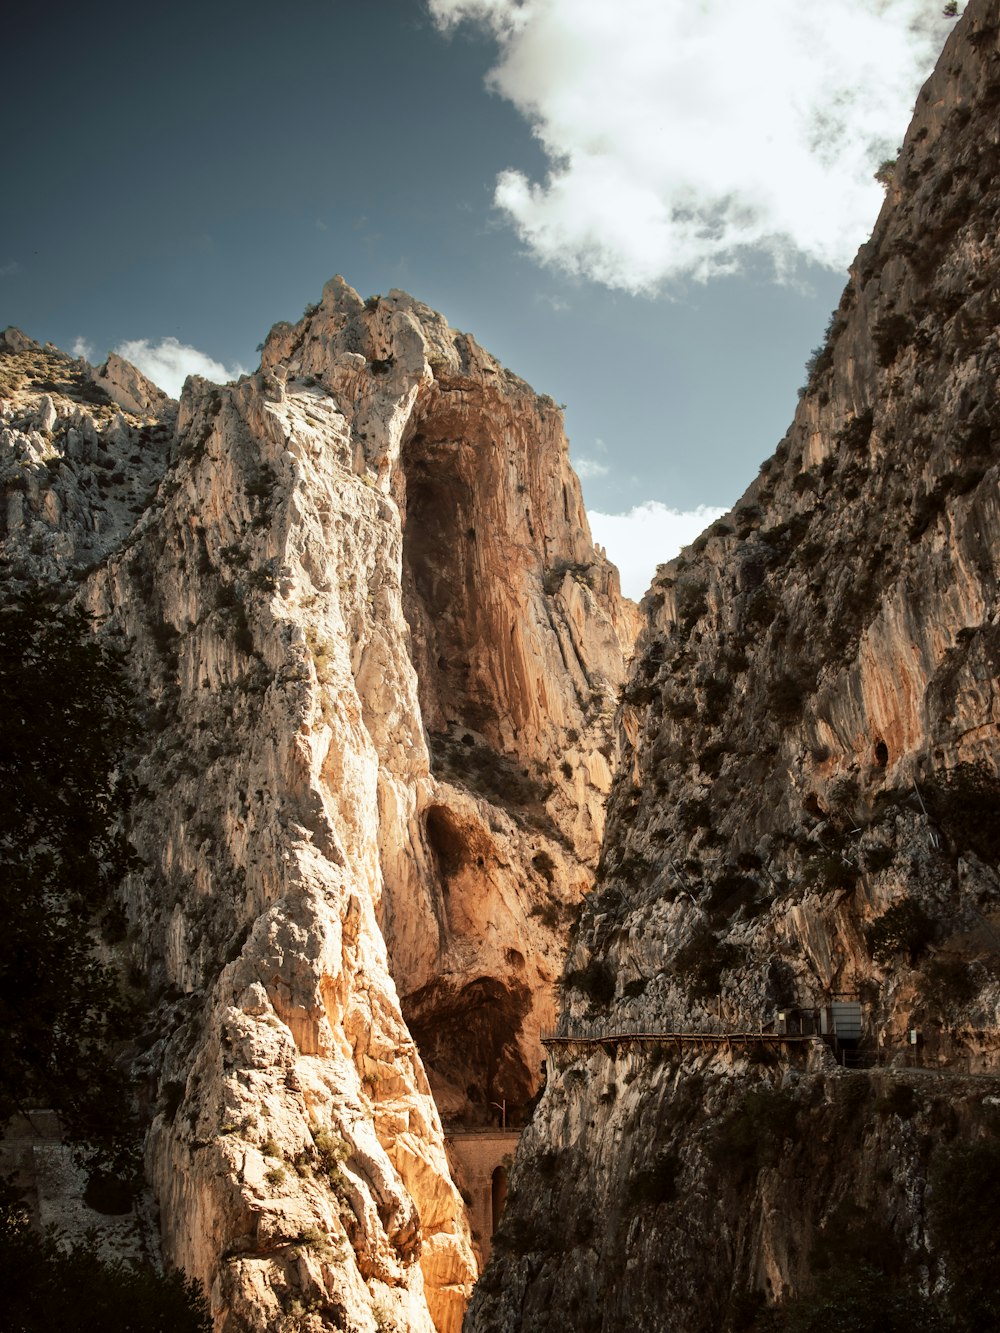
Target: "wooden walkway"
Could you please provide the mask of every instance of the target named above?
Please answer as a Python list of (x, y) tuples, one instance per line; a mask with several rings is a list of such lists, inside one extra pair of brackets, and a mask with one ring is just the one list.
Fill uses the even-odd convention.
[(711, 1031), (693, 1032), (671, 1031), (615, 1030), (603, 1033), (589, 1032), (562, 1034), (554, 1032), (541, 1034), (541, 1042), (546, 1048), (593, 1047), (614, 1048), (631, 1044), (642, 1046), (674, 1046), (678, 1049), (693, 1046), (703, 1049), (711, 1048), (756, 1047), (773, 1048), (801, 1047), (823, 1042), (823, 1038), (815, 1035), (793, 1035), (756, 1031)]

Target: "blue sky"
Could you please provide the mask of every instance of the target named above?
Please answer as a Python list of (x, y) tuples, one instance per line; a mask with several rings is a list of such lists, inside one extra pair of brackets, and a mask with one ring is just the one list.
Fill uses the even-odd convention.
[(365, 295), (401, 286), (442, 312), (535, 386), (566, 405), (566, 424), (591, 511), (639, 516), (593, 527), (629, 570), (632, 593), (677, 544), (669, 513), (732, 505), (789, 425), (805, 363), (842, 291), (850, 257), (869, 232), (880, 202), (869, 172), (902, 137), (916, 91), (952, 25), (927, 0), (772, 0), (764, 7), (726, 0), (291, 0), (282, 7), (246, 0), (141, 8), (111, 0), (99, 9), (17, 10), (7, 21), (5, 207), (0, 229), (0, 321), (99, 361), (111, 347), (156, 348), (167, 338), (197, 352), (171, 356), (182, 367), (199, 354), (231, 372), (256, 366), (256, 346), (276, 319), (296, 318), (336, 271)]

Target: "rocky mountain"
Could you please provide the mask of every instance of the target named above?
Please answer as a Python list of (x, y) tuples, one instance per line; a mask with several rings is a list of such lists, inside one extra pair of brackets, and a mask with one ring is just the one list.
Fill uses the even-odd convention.
[[(929, 1328), (948, 1310), (963, 1329), (997, 1326), (990, 1213), (1000, 1199), (1000, 780), (1000, 569), (1000, 251), (1000, 3), (972, 0), (922, 91), (872, 237), (859, 254), (788, 433), (735, 508), (658, 574), (641, 608), (646, 619), (619, 713), (622, 748), (596, 890), (589, 896), (566, 965), (558, 1040), (549, 1044), (546, 1092), (519, 1149), (506, 1216), (465, 1325), (472, 1333), (557, 1328), (715, 1333), (719, 1329), (872, 1327)], [(801, 1319), (828, 1301), (818, 1322), (768, 1323), (777, 1302)]]
[(127, 938), (114, 947), (149, 1016), (133, 1063), (144, 1090), (147, 1174), (158, 1205), (163, 1255), (203, 1282), (219, 1329), (458, 1330), (486, 1237), (471, 1234), (458, 1171), (448, 1159), (442, 1118), (467, 1127), (522, 1119), (539, 1088), (540, 1030), (555, 1021), (553, 990), (571, 923), (593, 878), (614, 762), (613, 713), (637, 626), (635, 608), (620, 597), (616, 571), (592, 545), (558, 410), (433, 312), (399, 291), (365, 301), (337, 278), (299, 322), (271, 329), (258, 372), (224, 388), (192, 378), (176, 404), (115, 355), (97, 370), (9, 329), (0, 348), (0, 550), (6, 587), (53, 586), (93, 612), (97, 632), (123, 642), (145, 718), (130, 836), (144, 863), (123, 888)]
[(365, 301), (337, 278), (298, 323), (272, 328), (257, 372), (223, 388), (192, 378), (176, 404), (116, 356), (97, 370), (8, 329), (0, 346), (0, 551), (5, 587), (52, 586), (94, 613), (96, 632), (124, 643), (145, 720), (130, 834), (144, 862), (123, 888), (127, 937), (114, 947), (148, 1018), (132, 1062), (143, 1091), (147, 1164), (165, 1256), (205, 1284), (219, 1330), (458, 1330), (490, 1236), (470, 1230), (469, 1188), (446, 1137), (526, 1117), (506, 1210), (464, 1321), (469, 1333), (532, 1330), (986, 1329), (1000, 1324), (994, 1238), (1000, 1195), (1000, 627), (1000, 257), (1000, 0), (971, 0), (920, 96), (873, 235), (859, 255), (786, 437), (734, 509), (658, 575), (637, 616), (590, 537), (557, 410), (429, 309), (399, 291)]

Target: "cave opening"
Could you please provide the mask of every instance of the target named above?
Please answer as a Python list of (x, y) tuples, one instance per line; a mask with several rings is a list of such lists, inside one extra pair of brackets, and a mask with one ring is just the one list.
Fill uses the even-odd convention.
[(431, 806), (427, 812), (425, 822), (427, 842), (434, 857), (443, 886), (447, 887), (447, 881), (457, 875), (468, 861), (468, 850), (466, 838), (460, 825), (445, 806)]
[(506, 1103), (507, 1124), (522, 1124), (534, 1092), (534, 1080), (519, 1051), (518, 1038), (531, 1002), (530, 989), (520, 981), (481, 976), (457, 988), (444, 981), (435, 981), (402, 999), (404, 1017), (434, 1084), (437, 1078), (464, 1094), (465, 1106), (452, 1112), (452, 1122), (470, 1126), (496, 1125), (496, 1106)]
[(411, 632), (411, 649), (424, 721), (431, 736), (444, 733), (450, 723), (495, 737), (498, 732), (497, 702), (483, 686), (475, 667), (476, 655), (494, 638), (484, 597), (483, 559), (488, 559), (489, 535), (484, 529), (477, 453), (458, 431), (459, 422), (428, 417), (404, 444), (401, 455), (403, 490), (400, 499), (403, 516), (403, 611)]

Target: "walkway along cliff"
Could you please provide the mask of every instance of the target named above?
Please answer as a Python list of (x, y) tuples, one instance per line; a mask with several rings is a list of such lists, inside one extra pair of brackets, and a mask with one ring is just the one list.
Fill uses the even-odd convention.
[(1000, 1204), (1000, 780), (998, 553), (1000, 549), (1000, 4), (972, 0), (920, 95), (871, 241), (861, 249), (788, 433), (735, 508), (658, 574), (641, 608), (646, 619), (619, 714), (621, 751), (596, 889), (588, 898), (563, 974), (561, 1014), (548, 1042), (548, 1085), (514, 1162), (507, 1211), (466, 1322), (469, 1333), (554, 1329), (703, 1333), (774, 1326), (767, 1308), (783, 1302), (795, 1328), (861, 1327), (861, 1311), (884, 1327), (931, 1328), (933, 1310), (950, 1312), (962, 1329), (998, 1326), (994, 1212)]
[(126, 938), (117, 951), (146, 1000), (149, 1021), (135, 1061), (145, 1097), (147, 1173), (158, 1205), (164, 1255), (205, 1284), (219, 1331), (343, 1328), (457, 1331), (489, 1237), (468, 1184), (468, 1212), (447, 1155), (442, 1117), (463, 1129), (523, 1120), (540, 1084), (541, 1029), (555, 1022), (553, 991), (572, 921), (593, 878), (612, 773), (613, 710), (636, 629), (636, 608), (620, 597), (616, 572), (592, 545), (558, 410), (426, 307), (399, 292), (365, 301), (337, 278), (299, 322), (272, 329), (257, 373), (224, 388), (191, 378), (178, 405), (115, 356), (98, 371), (8, 329), (0, 349), (0, 538), (8, 583), (73, 588), (103, 633), (123, 640), (145, 710), (145, 745), (132, 761), (139, 790), (131, 836), (146, 866), (125, 885)]

